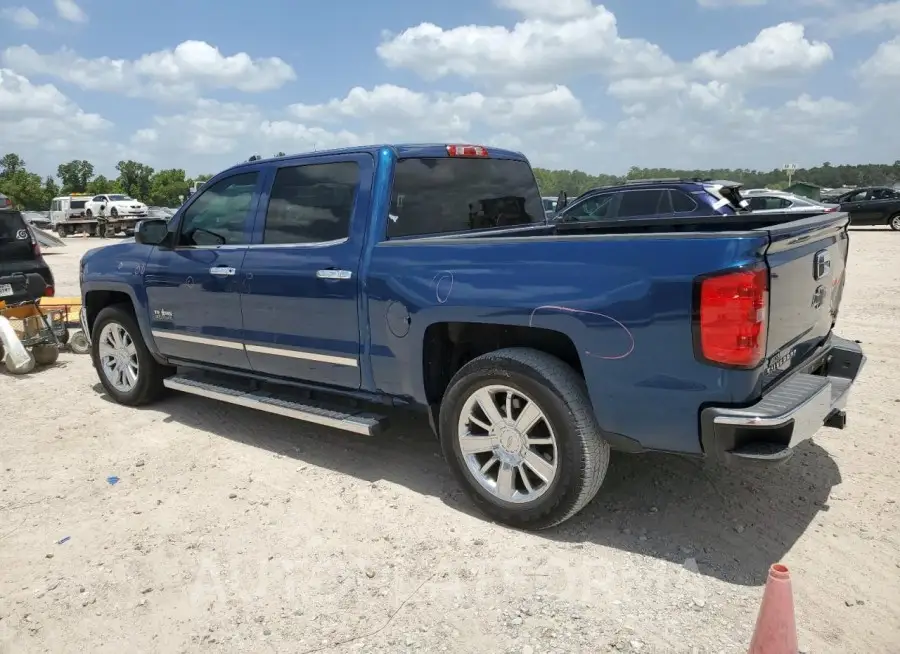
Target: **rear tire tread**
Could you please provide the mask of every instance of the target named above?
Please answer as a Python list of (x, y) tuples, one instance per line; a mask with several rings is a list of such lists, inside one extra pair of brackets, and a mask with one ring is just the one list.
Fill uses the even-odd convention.
[[(610, 449), (596, 420), (584, 380), (566, 363), (552, 355), (529, 348), (507, 348), (485, 354), (469, 362), (458, 371), (451, 381), (441, 406), (441, 438), (445, 454), (451, 462), (455, 474), (463, 481), (469, 494), (486, 513), (512, 526), (536, 530), (552, 528), (566, 521), (583, 509), (597, 494), (604, 480), (609, 463)], [(568, 414), (570, 426), (553, 424), (553, 429), (558, 432), (565, 427), (580, 448), (581, 468), (575, 471), (562, 469), (559, 484), (578, 489), (576, 494), (564, 490), (553, 505), (543, 508), (539, 515), (526, 517), (490, 503), (482, 498), (472, 487), (462, 470), (450, 442), (457, 437), (454, 428), (453, 433), (444, 433), (448, 418), (455, 424), (458, 417), (445, 415), (458, 403), (453, 391), (467, 384), (467, 379), (474, 375), (497, 378), (510, 377), (510, 372), (522, 374), (541, 384), (561, 401)]]

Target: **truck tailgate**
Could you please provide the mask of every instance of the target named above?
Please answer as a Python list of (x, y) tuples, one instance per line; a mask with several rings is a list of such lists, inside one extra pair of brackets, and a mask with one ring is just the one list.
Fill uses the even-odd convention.
[(768, 384), (800, 362), (829, 335), (836, 320), (842, 294), (849, 241), (847, 231), (849, 220), (847, 213), (827, 213), (766, 228), (771, 239), (765, 255), (770, 271), (769, 309), (764, 384)]

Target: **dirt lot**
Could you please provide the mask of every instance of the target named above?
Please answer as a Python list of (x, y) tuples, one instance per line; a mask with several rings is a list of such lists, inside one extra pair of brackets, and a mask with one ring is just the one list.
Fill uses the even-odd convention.
[[(900, 235), (877, 229), (853, 231), (851, 265), (838, 331), (862, 342), (870, 359), (850, 403), (850, 423), (846, 431), (824, 430), (782, 469), (763, 474), (727, 474), (705, 469), (698, 462), (665, 456), (614, 457), (606, 484), (592, 505), (560, 529), (537, 535), (504, 529), (476, 515), (449, 475), (426, 424), (401, 417), (394, 431), (376, 439), (364, 439), (194, 397), (174, 395), (154, 407), (137, 411), (113, 404), (103, 396), (88, 357), (64, 353), (56, 366), (19, 378), (0, 374), (0, 635), (0, 652), (354, 652), (746, 652), (768, 564), (781, 560), (792, 568), (801, 646), (807, 652), (900, 652), (900, 556), (898, 528), (900, 406), (898, 337), (900, 333)], [(77, 294), (77, 263), (82, 252), (100, 242), (71, 239), (63, 252), (46, 256), (57, 277), (58, 295)]]

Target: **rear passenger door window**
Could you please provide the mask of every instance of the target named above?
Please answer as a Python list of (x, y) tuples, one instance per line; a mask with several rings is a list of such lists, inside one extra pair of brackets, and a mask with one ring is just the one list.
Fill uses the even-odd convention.
[(665, 189), (657, 190), (644, 190), (626, 191), (622, 193), (622, 197), (617, 214), (620, 218), (626, 217), (649, 216), (658, 214), (661, 202)]
[(319, 243), (344, 239), (349, 236), (350, 223), (355, 204), (360, 174), (359, 165), (355, 160), (331, 163), (302, 165), (280, 168), (277, 172), (270, 196), (266, 217), (263, 244), (296, 244)]
[(177, 246), (182, 247), (210, 247), (230, 245), (245, 245), (249, 243), (247, 226), (248, 216), (252, 205), (259, 174), (255, 171), (230, 176), (220, 180), (213, 185), (205, 188), (185, 211), (182, 217)]

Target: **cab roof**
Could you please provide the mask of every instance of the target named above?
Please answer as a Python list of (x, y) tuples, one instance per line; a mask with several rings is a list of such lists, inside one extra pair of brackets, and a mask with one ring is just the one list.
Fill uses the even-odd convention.
[(398, 159), (409, 158), (449, 158), (448, 146), (455, 145), (460, 146), (464, 145), (482, 147), (487, 150), (489, 159), (508, 159), (528, 162), (526, 156), (520, 152), (476, 144), (436, 143), (424, 143), (420, 144), (384, 144), (360, 146), (292, 154), (279, 157), (264, 158), (253, 161), (242, 162), (227, 169), (234, 170), (244, 167), (303, 158), (325, 157), (337, 155), (367, 153), (377, 158), (379, 153), (386, 150), (392, 151)]

